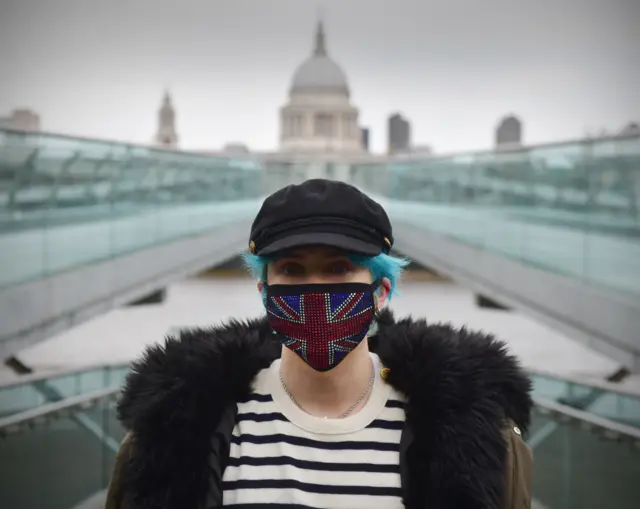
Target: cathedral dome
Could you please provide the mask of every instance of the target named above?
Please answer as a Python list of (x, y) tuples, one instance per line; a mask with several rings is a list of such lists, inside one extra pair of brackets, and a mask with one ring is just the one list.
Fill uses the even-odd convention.
[(350, 94), (347, 78), (341, 67), (327, 55), (323, 25), (319, 22), (315, 38), (315, 46), (311, 56), (296, 69), (289, 91), (289, 101), (280, 108), (281, 142), (281, 151), (286, 152), (323, 154), (358, 153), (363, 152), (362, 134), (358, 121), (359, 111), (350, 101)]
[(345, 74), (338, 64), (327, 56), (316, 56), (314, 55), (301, 64), (297, 69), (294, 75), (291, 89), (291, 93), (310, 92), (316, 93), (329, 92), (347, 94), (349, 93), (347, 79)]
[(317, 30), (315, 47), (313, 55), (303, 62), (297, 69), (294, 74), (290, 91), (291, 94), (304, 93), (328, 93), (344, 95), (349, 95), (349, 89), (346, 75), (339, 65), (327, 55), (323, 25), (320, 23)]

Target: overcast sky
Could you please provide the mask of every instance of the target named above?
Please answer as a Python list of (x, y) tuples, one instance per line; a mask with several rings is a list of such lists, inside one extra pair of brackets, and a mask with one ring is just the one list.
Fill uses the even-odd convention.
[(146, 143), (152, 139), (164, 87), (170, 87), (177, 111), (177, 125), (183, 148), (216, 149), (231, 141), (241, 141), (260, 151), (278, 147), (278, 108), (284, 103), (295, 67), (310, 54), (318, 9), (325, 20), (329, 53), (347, 72), (354, 104), (360, 108), (362, 125), (371, 126), (373, 148), (378, 152), (386, 148), (386, 116), (398, 110), (412, 120), (415, 144), (431, 144), (438, 153), (491, 147), (495, 123), (503, 114), (514, 113), (524, 119), (526, 143), (581, 137), (587, 129), (619, 130), (626, 122), (640, 119), (640, 0), (158, 0), (0, 0), (0, 116), (19, 106), (37, 110), (47, 131)]

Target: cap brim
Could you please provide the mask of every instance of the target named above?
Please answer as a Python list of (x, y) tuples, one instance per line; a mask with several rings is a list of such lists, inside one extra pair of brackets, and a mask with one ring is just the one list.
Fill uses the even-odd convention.
[(376, 256), (382, 253), (382, 247), (365, 241), (348, 236), (334, 233), (302, 233), (285, 237), (277, 240), (260, 249), (256, 254), (262, 256), (274, 255), (284, 251), (302, 247), (316, 246), (331, 247), (346, 251), (352, 253), (367, 256)]

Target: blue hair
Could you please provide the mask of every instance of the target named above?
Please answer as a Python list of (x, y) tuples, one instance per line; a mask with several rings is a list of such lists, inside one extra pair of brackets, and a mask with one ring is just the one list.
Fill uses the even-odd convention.
[[(392, 256), (383, 253), (374, 257), (352, 254), (347, 254), (348, 258), (356, 265), (366, 268), (370, 271), (373, 281), (380, 281), (384, 278), (389, 278), (391, 289), (389, 297), (390, 300), (393, 294), (397, 294), (396, 287), (404, 269), (410, 262), (409, 260)], [(275, 258), (266, 256), (260, 256), (245, 252), (242, 256), (245, 265), (251, 274), (253, 278), (261, 282), (266, 282), (267, 276), (267, 269), (268, 263), (275, 260)]]

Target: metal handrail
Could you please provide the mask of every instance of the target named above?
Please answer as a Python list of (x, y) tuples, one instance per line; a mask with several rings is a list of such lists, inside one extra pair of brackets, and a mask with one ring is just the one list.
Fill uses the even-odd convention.
[(147, 144), (135, 143), (104, 138), (92, 138), (84, 136), (71, 135), (62, 133), (56, 133), (45, 131), (28, 131), (12, 128), (3, 128), (0, 128), (1, 133), (35, 139), (54, 139), (71, 140), (84, 143), (94, 143), (106, 146), (117, 146), (132, 149), (142, 149), (147, 151), (151, 154), (164, 154), (184, 156), (194, 159), (213, 159), (223, 161), (234, 161), (240, 159), (249, 161), (256, 159), (254, 155), (250, 153), (243, 157), (236, 157), (226, 154), (205, 155), (194, 151), (183, 150), (179, 150)]
[(526, 368), (527, 372), (533, 375), (570, 383), (619, 395), (624, 396), (640, 398), (640, 386), (636, 388), (628, 386), (622, 386), (619, 384), (607, 381), (593, 380), (585, 380), (576, 376), (568, 375), (559, 375), (552, 372), (537, 368)]
[[(640, 398), (640, 387), (621, 386), (620, 384), (606, 381), (582, 379), (576, 376), (563, 374), (561, 375), (543, 369), (527, 367), (526, 371), (533, 375), (552, 379), (585, 387), (599, 390), (623, 396), (634, 397)], [(112, 364), (104, 364), (100, 363), (84, 365), (80, 367), (75, 367), (60, 371), (55, 371), (47, 373), (35, 373), (27, 375), (23, 375), (18, 378), (0, 381), (0, 390), (11, 388), (20, 385), (27, 384), (59, 378), (101, 369), (116, 369), (123, 368), (131, 364), (131, 362), (120, 362)]]
[[(542, 148), (550, 148), (568, 145), (576, 145), (587, 146), (614, 141), (638, 139), (638, 134), (612, 134), (610, 135), (596, 138), (588, 137), (557, 141), (548, 141), (535, 144), (515, 147), (507, 149), (475, 149), (458, 152), (428, 155), (420, 154), (408, 154), (401, 159), (391, 156), (378, 155), (379, 159), (370, 162), (374, 164), (383, 163), (426, 160), (441, 160), (456, 157), (465, 157), (482, 156), (492, 154), (504, 154), (523, 153)], [(42, 131), (34, 132), (8, 128), (0, 128), (0, 132), (21, 136), (28, 136), (34, 138), (55, 138), (108, 145), (114, 145), (136, 149), (144, 149), (152, 153), (162, 153), (184, 155), (194, 157), (205, 157), (226, 160), (242, 159), (249, 160), (255, 160), (258, 154), (250, 153), (244, 157), (234, 157), (227, 154), (219, 154), (211, 155), (193, 151), (185, 151), (115, 140), (94, 138)], [(288, 157), (295, 157), (294, 153)]]
[(22, 385), (32, 384), (37, 382), (46, 381), (96, 370), (118, 369), (128, 366), (131, 362), (123, 362), (112, 364), (94, 364), (84, 365), (80, 367), (75, 367), (60, 371), (56, 371), (45, 373), (35, 373), (27, 375), (22, 375), (17, 378), (0, 381), (0, 391)]
[(78, 410), (84, 410), (102, 401), (115, 398), (121, 391), (121, 387), (111, 387), (82, 395), (70, 397), (60, 401), (46, 404), (0, 419), (0, 437), (17, 432), (34, 424), (42, 422), (47, 422), (58, 417), (66, 416)]
[[(80, 396), (71, 397), (61, 401), (44, 405), (18, 413), (0, 420), (0, 437), (17, 432), (40, 422), (47, 422), (58, 417), (68, 415), (79, 409), (85, 409), (102, 401), (115, 398), (119, 395), (121, 388), (111, 387)], [(540, 398), (534, 398), (534, 405), (539, 410), (562, 420), (576, 422), (602, 433), (605, 438), (634, 442), (640, 448), (640, 429), (612, 421), (602, 417), (558, 403)]]
[(640, 429), (613, 421), (581, 410), (551, 401), (540, 398), (533, 398), (535, 407), (543, 412), (565, 420), (577, 422), (583, 425), (587, 425), (593, 429), (604, 433), (605, 438), (620, 439), (634, 442), (640, 447)]

